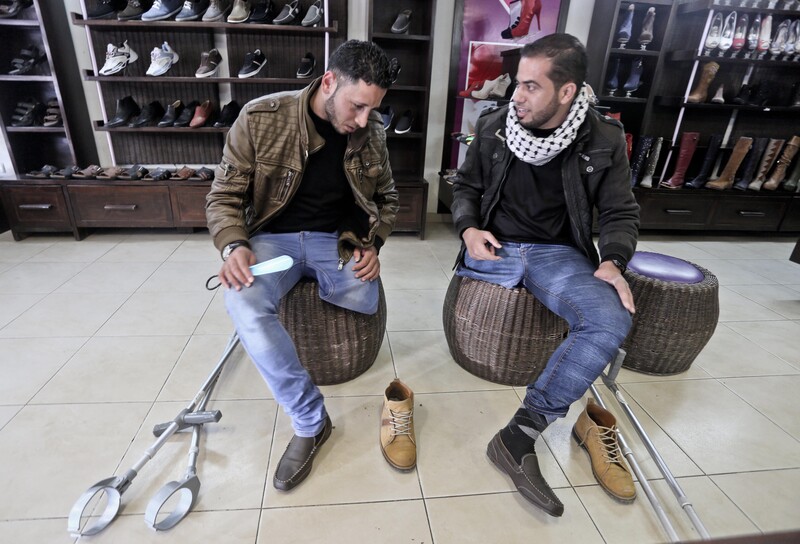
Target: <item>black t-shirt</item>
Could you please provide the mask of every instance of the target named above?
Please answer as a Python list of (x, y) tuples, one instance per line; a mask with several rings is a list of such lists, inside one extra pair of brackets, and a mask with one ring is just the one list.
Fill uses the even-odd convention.
[[(498, 203), (486, 228), (498, 239), (516, 242), (574, 245), (564, 192), (561, 169), (564, 154), (559, 154), (544, 165), (535, 166), (513, 157)], [(533, 130), (534, 135), (541, 137), (549, 135), (554, 130)]]
[(348, 141), (348, 137), (335, 131), (331, 123), (317, 116), (309, 106), (308, 110), (318, 134), (324, 138), (325, 144), (322, 148), (308, 156), (300, 186), (283, 212), (264, 226), (264, 232), (281, 233), (305, 231), (334, 232), (340, 229), (344, 217), (351, 209), (354, 204), (354, 197), (344, 171), (344, 156)]

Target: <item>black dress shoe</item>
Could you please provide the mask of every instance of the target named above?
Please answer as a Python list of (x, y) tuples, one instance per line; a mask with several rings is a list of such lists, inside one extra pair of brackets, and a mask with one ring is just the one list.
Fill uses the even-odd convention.
[(186, 106), (175, 121), (173, 125), (175, 127), (188, 127), (194, 115), (196, 107), (201, 104), (197, 101), (192, 101)]
[(153, 101), (145, 106), (139, 115), (127, 125), (131, 128), (137, 128), (147, 126), (154, 124), (165, 115), (165, 111), (162, 105), (157, 101)]
[(560, 517), (563, 513), (564, 509), (563, 505), (544, 479), (541, 473), (535, 451), (522, 456), (521, 464), (517, 463), (502, 440), (499, 431), (488, 445), (487, 454), (491, 461), (501, 470), (509, 476), (522, 496), (551, 516)]
[(322, 444), (327, 440), (331, 433), (332, 425), (330, 417), (326, 417), (323, 429), (314, 437), (307, 438), (294, 436), (291, 440), (279, 462), (273, 480), (273, 484), (276, 489), (284, 491), (289, 491), (301, 483), (308, 475), (312, 467), (313, 460)]
[(247, 21), (248, 23), (263, 24), (270, 24), (276, 15), (276, 9), (272, 1), (273, 0), (258, 0), (252, 13)]
[(232, 101), (224, 106), (221, 112), (219, 119), (212, 125), (217, 128), (230, 127), (238, 116), (241, 109), (240, 105), (236, 101)]
[(164, 128), (173, 126), (178, 117), (180, 116), (184, 109), (184, 103), (179, 99), (168, 106), (165, 114), (158, 123), (157, 127)]
[(127, 124), (131, 118), (139, 115), (141, 111), (139, 106), (131, 96), (127, 96), (118, 100), (117, 100), (116, 113), (106, 124), (107, 127), (118, 127)]

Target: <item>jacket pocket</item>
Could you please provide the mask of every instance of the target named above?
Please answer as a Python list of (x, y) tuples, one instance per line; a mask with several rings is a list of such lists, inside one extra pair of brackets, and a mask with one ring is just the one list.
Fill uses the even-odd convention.
[(260, 203), (268, 201), (274, 204), (282, 204), (286, 202), (293, 191), (293, 187), (295, 186), (298, 174), (295, 170), (282, 167), (274, 167), (259, 162), (256, 166), (254, 185), (254, 198), (256, 202)]
[(579, 167), (581, 175), (590, 176), (600, 174), (610, 167), (612, 164), (612, 154), (611, 150), (597, 150), (591, 152), (588, 154), (579, 154)]

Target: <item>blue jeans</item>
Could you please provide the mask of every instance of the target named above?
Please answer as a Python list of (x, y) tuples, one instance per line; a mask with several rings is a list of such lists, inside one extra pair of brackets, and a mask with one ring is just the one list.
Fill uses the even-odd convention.
[(550, 357), (542, 373), (534, 383), (528, 385), (524, 403), (527, 409), (542, 415), (550, 422), (565, 415), (573, 402), (581, 398), (608, 363), (614, 359), (632, 324), (631, 316), (623, 306), (614, 287), (594, 276), (595, 268), (589, 259), (578, 250), (569, 246), (506, 242), (501, 241), (502, 247), (495, 252), (501, 259), (497, 261), (478, 261), (465, 254), (464, 264), (459, 266), (456, 273), (460, 276), (491, 282), (510, 289), (521, 284), (549, 309), (564, 319), (569, 324), (569, 334)]
[(354, 258), (340, 270), (336, 233), (310, 232), (284, 234), (257, 234), (249, 240), (258, 263), (285, 254), (294, 259), (293, 266), (282, 272), (256, 276), (252, 285), (239, 291), (228, 289), (224, 294), (226, 307), (243, 346), (272, 391), (274, 397), (291, 419), (295, 434), (302, 437), (313, 437), (322, 430), (327, 415), (322, 394), (300, 362), (293, 342), (278, 318), (279, 301), (304, 277), (314, 278), (319, 284), (320, 297), (327, 302), (361, 313), (373, 314), (378, 310), (379, 294), (377, 282), (363, 281), (354, 277)]

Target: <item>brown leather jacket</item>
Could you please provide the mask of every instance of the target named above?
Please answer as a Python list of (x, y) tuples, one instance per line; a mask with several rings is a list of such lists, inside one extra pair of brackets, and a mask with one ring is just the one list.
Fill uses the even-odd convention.
[[(326, 142), (316, 131), (308, 112), (310, 98), (321, 83), (319, 78), (304, 89), (267, 95), (248, 102), (228, 133), (222, 159), (215, 172), (215, 178), (207, 198), (206, 211), (208, 226), (215, 245), (220, 251), (232, 241), (245, 240), (261, 229), (287, 205), (300, 185), (308, 156), (321, 148)], [(342, 228), (339, 237), (339, 255), (345, 261), (349, 261), (354, 247), (371, 247), (377, 235), (385, 242), (393, 228), (399, 206), (398, 197), (388, 158), (385, 133), (380, 115), (372, 111), (366, 127), (350, 135), (344, 159), (344, 169), (358, 206), (366, 213), (361, 217), (350, 217)]]

